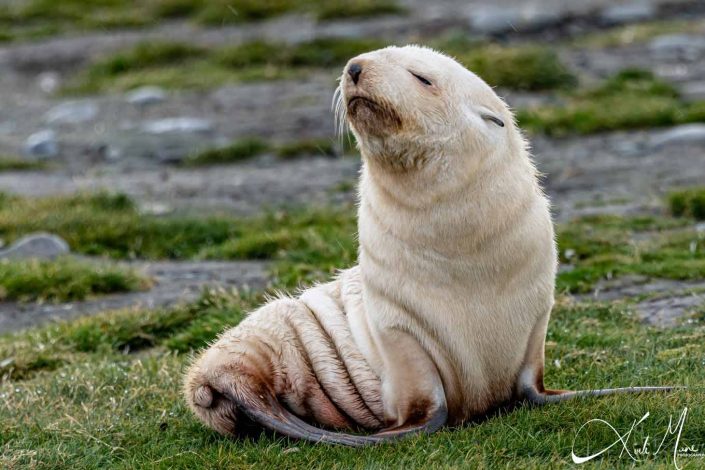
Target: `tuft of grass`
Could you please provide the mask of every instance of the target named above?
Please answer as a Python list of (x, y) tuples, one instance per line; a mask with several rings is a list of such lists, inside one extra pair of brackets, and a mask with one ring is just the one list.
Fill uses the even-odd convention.
[(682, 34), (696, 34), (705, 32), (705, 21), (698, 19), (690, 19), (686, 20), (661, 20), (629, 24), (578, 36), (571, 41), (571, 45), (578, 47), (602, 48), (615, 47), (621, 47), (644, 42), (661, 35), (677, 33)]
[(57, 234), (66, 240), (74, 251), (82, 254), (106, 256), (116, 258), (181, 259), (191, 258), (207, 246), (224, 242), (237, 233), (234, 219), (221, 217), (150, 217), (141, 215), (130, 199), (123, 195), (98, 194), (34, 199), (6, 196), (0, 200), (0, 236), (9, 242), (25, 234), (37, 231), (46, 231)]
[(677, 91), (671, 86), (656, 78), (650, 72), (630, 69), (621, 72), (610, 78), (597, 88), (575, 92), (566, 96), (562, 105), (556, 106), (548, 106), (519, 111), (516, 115), (521, 126), (531, 131), (557, 136), (573, 133), (582, 134), (628, 129), (633, 129), (673, 125), (705, 120), (705, 103), (686, 103), (679, 99)]
[(32, 301), (37, 300), (57, 302), (83, 300), (88, 297), (103, 294), (140, 290), (148, 287), (149, 281), (129, 269), (105, 264), (82, 262), (68, 257), (50, 261), (33, 259), (25, 260), (0, 260), (0, 301), (8, 300), (15, 301)]
[(386, 45), (383, 41), (371, 38), (316, 38), (314, 40), (294, 46), (285, 57), (283, 61), (284, 65), (290, 65), (296, 67), (330, 67), (344, 64), (346, 61), (355, 56), (365, 52), (383, 47)]
[(173, 42), (142, 42), (130, 49), (98, 62), (91, 67), (91, 73), (97, 76), (116, 76), (128, 72), (152, 67), (179, 63), (187, 59), (198, 57), (204, 53), (204, 49), (183, 43)]
[(189, 157), (183, 163), (188, 166), (197, 166), (223, 164), (242, 161), (264, 153), (269, 150), (269, 145), (265, 142), (258, 138), (252, 137), (239, 140), (225, 147), (205, 150)]
[(277, 156), (288, 159), (307, 155), (316, 155), (335, 156), (336, 154), (335, 147), (331, 139), (309, 139), (305, 140), (290, 142), (282, 145), (277, 148)]
[(699, 188), (693, 188), (671, 192), (668, 196), (668, 204), (671, 214), (677, 217), (691, 217), (700, 220), (705, 220), (705, 188), (701, 187)]
[(469, 69), (481, 77), (491, 85), (508, 88), (516, 90), (537, 91), (566, 88), (576, 85), (578, 80), (559, 59), (556, 53), (548, 48), (532, 46), (524, 47), (492, 45), (488, 45), (465, 51), (459, 51), (456, 58)]
[(185, 44), (164, 42), (154, 43), (143, 43), (92, 64), (87, 69), (73, 77), (64, 89), (65, 93), (90, 93), (104, 91), (122, 91), (146, 84), (157, 85), (167, 88), (206, 88), (229, 82), (278, 79), (298, 76), (316, 70), (342, 66), (349, 58), (366, 51), (383, 47), (386, 43), (373, 39), (320, 38), (296, 45), (287, 45), (258, 41), (216, 49), (204, 49)]
[(296, 3), (291, 0), (210, 0), (197, 15), (197, 21), (203, 24), (213, 26), (229, 24), (235, 24), (262, 20), (290, 12), (296, 9)]
[(389, 13), (400, 14), (406, 11), (391, 0), (376, 2), (365, 0), (336, 1), (332, 3), (324, 0), (308, 0), (301, 2), (290, 0), (138, 0), (131, 2), (112, 0), (66, 0), (59, 2), (51, 0), (27, 0), (0, 5), (0, 40), (29, 39), (49, 36), (71, 31), (82, 31), (118, 28), (131, 28), (144, 27), (168, 19), (185, 19), (202, 26), (218, 26), (254, 22), (268, 19), (289, 13), (301, 13), (313, 15), (319, 20), (347, 17), (365, 17)]
[(300, 279), (313, 280), (334, 273), (336, 269), (351, 265), (356, 258), (355, 217), (353, 208), (329, 209), (283, 210), (249, 218), (235, 218), (227, 216), (195, 217), (161, 217), (141, 215), (129, 199), (122, 195), (98, 194), (34, 199), (6, 196), (0, 198), (0, 237), (11, 241), (25, 234), (37, 231), (46, 231), (57, 234), (66, 240), (75, 252), (117, 258), (168, 259), (268, 259), (276, 261), (275, 275), (283, 285), (292, 286)]
[(25, 380), (41, 372), (54, 370), (61, 366), (82, 360), (89, 354), (95, 353), (104, 355), (132, 353), (158, 346), (182, 353), (202, 348), (228, 326), (236, 324), (243, 318), (246, 310), (252, 309), (256, 302), (261, 302), (261, 296), (230, 291), (206, 289), (197, 301), (191, 304), (165, 309), (148, 310), (142, 309), (124, 309), (81, 318), (68, 322), (58, 322), (13, 335), (16, 340), (11, 343), (5, 342), (0, 338), (0, 380)]
[(314, 10), (317, 19), (322, 21), (327, 20), (365, 17), (369, 17), (381, 15), (397, 15), (406, 14), (407, 10), (395, 2), (387, 0), (376, 1), (372, 0), (332, 0), (325, 2), (320, 2)]
[(14, 171), (35, 170), (44, 168), (45, 166), (43, 162), (24, 159), (16, 157), (6, 156), (0, 156), (0, 172), (5, 171)]
[(628, 218), (604, 215), (583, 217), (559, 227), (557, 239), (562, 263), (572, 265), (573, 269), (559, 274), (557, 280), (558, 290), (573, 293), (589, 293), (597, 281), (627, 274), (634, 274), (657, 278), (689, 280), (705, 278), (705, 248), (702, 235), (696, 230), (694, 221), (689, 219), (658, 218), (649, 216)]
[(149, 5), (149, 13), (155, 17), (168, 19), (177, 18), (188, 18), (200, 12), (207, 0), (152, 0)]

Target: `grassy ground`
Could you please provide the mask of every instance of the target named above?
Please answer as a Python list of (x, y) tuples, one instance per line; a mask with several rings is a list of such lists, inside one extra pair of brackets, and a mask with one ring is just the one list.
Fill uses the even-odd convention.
[[(452, 55), (492, 85), (515, 90), (538, 92), (552, 91), (558, 104), (517, 110), (517, 117), (522, 127), (532, 132), (556, 136), (664, 126), (705, 121), (705, 101), (685, 102), (675, 88), (644, 70), (625, 69), (594, 87), (578, 87), (578, 79), (559, 59), (555, 52), (538, 46), (502, 46), (495, 44), (474, 43), (462, 37), (449, 37), (438, 40), (431, 45)], [(373, 39), (325, 38), (290, 46), (259, 41), (220, 49), (206, 49), (180, 43), (145, 43), (96, 62), (69, 82), (64, 91), (68, 93), (92, 93), (104, 91), (120, 91), (147, 84), (173, 88), (208, 88), (229, 82), (291, 78), (315, 72), (329, 73), (332, 82), (345, 62), (359, 53), (383, 47), (387, 43)], [(222, 152), (208, 157), (222, 157)]]
[[(703, 356), (705, 352), (704, 311), (689, 326), (662, 331), (639, 324), (631, 315), (629, 305), (572, 304), (562, 300), (554, 312), (548, 335), (546, 380), (552, 387), (575, 388), (645, 384), (686, 384), (690, 389), (667, 394), (592, 399), (538, 409), (523, 407), (456, 430), (446, 430), (430, 437), (417, 437), (395, 444), (360, 450), (293, 442), (262, 435), (258, 440), (236, 440), (217, 435), (199, 425), (186, 409), (179, 392), (182, 373), (190, 355), (187, 351), (202, 346), (223, 327), (236, 324), (257, 299), (210, 292), (195, 306), (164, 312), (120, 312), (0, 337), (0, 360), (6, 377), (0, 384), (0, 464), (5, 468), (345, 468), (458, 467), (485, 468), (553, 468), (569, 466), (573, 441), (580, 426), (593, 418), (605, 419), (623, 433), (648, 411), (651, 417), (635, 431), (627, 447), (640, 446), (648, 434), (655, 443), (664, 436), (670, 415), (675, 419), (686, 406), (689, 412), (680, 443), (698, 446), (705, 441), (705, 405)], [(616, 436), (604, 426), (594, 425), (576, 439), (575, 454), (584, 455), (615, 442)], [(604, 468), (630, 468), (633, 462), (616, 448), (596, 461)], [(641, 458), (659, 468), (672, 468), (672, 450), (676, 440), (670, 436), (662, 453)], [(681, 458), (683, 468), (698, 468), (702, 460)]]
[[(606, 420), (623, 433), (647, 412), (651, 415), (632, 435), (628, 448), (640, 446), (648, 434), (652, 442), (659, 442), (666, 432), (669, 416), (676, 418), (686, 406), (689, 412), (680, 443), (699, 447), (705, 442), (705, 368), (705, 309), (695, 310), (682, 326), (664, 331), (646, 326), (636, 320), (631, 302), (576, 303), (561, 295), (562, 290), (583, 292), (600, 278), (638, 272), (657, 277), (705, 279), (705, 247), (693, 220), (684, 210), (681, 217), (589, 217), (558, 227), (561, 257), (575, 268), (559, 277), (559, 299), (547, 337), (546, 381), (550, 387), (575, 389), (609, 386), (680, 384), (690, 388), (669, 394), (595, 399), (537, 409), (504, 410), (484, 421), (430, 436), (363, 450), (313, 445), (263, 436), (256, 440), (237, 440), (219, 436), (201, 427), (185, 408), (179, 391), (182, 372), (192, 353), (210, 342), (222, 329), (237, 324), (247, 312), (263, 301), (261, 293), (206, 291), (196, 304), (164, 310), (126, 310), (51, 325), (0, 337), (0, 468), (397, 468), (401, 467), (552, 468), (569, 466), (574, 437), (581, 425), (594, 418)], [(101, 195), (31, 200), (6, 196), (0, 199), (0, 236), (9, 238), (37, 228), (59, 232), (71, 241), (74, 250), (116, 256), (166, 257), (255, 258), (275, 260), (275, 288), (287, 288), (329, 278), (336, 268), (353, 265), (356, 247), (353, 208), (282, 211), (248, 220), (219, 217), (210, 220), (140, 215), (128, 197)], [(613, 443), (617, 437), (604, 426), (592, 425), (575, 440), (575, 452), (580, 456)], [(614, 448), (596, 462), (604, 468), (630, 468), (634, 462)], [(641, 458), (657, 468), (672, 468), (672, 450), (675, 443), (673, 435), (666, 440), (667, 451)], [(680, 466), (697, 469), (703, 460), (680, 458)]]
[(68, 258), (51, 261), (27, 260), (0, 260), (0, 301), (10, 300), (19, 301), (70, 301), (83, 300), (91, 296), (119, 292), (133, 291), (149, 287), (149, 282), (131, 270), (103, 263), (99, 264), (79, 261)]
[(597, 87), (589, 89), (577, 89), (563, 95), (561, 104), (517, 111), (517, 117), (521, 126), (530, 131), (555, 136), (559, 136), (572, 133), (585, 134), (626, 129), (633, 129), (675, 125), (705, 120), (705, 102), (686, 102), (680, 99), (678, 92), (670, 85), (656, 78), (648, 71), (629, 69), (612, 76)]
[(257, 137), (250, 137), (237, 140), (226, 146), (209, 149), (191, 155), (182, 163), (186, 166), (203, 166), (234, 163), (247, 160), (270, 151), (281, 159), (290, 159), (305, 156), (336, 156), (339, 152), (344, 153), (346, 148), (337, 149), (332, 139), (307, 139), (289, 142), (276, 146), (271, 145)]
[[(247, 219), (219, 216), (204, 218), (176, 216), (158, 217), (141, 215), (131, 200), (124, 196), (100, 194), (82, 196), (33, 199), (10, 197), (0, 198), (0, 236), (9, 241), (27, 233), (40, 230), (56, 233), (68, 241), (74, 252), (117, 258), (174, 259), (265, 259), (275, 261), (275, 277), (285, 286), (295, 286), (300, 280), (309, 281), (334, 272), (336, 268), (354, 261), (356, 249), (354, 208), (350, 207), (337, 209), (283, 210)], [(623, 274), (635, 274), (674, 279), (705, 279), (705, 235), (697, 229), (693, 214), (699, 214), (702, 191), (695, 188), (670, 195), (671, 210), (677, 217), (636, 216), (632, 217), (600, 216), (584, 217), (558, 227), (558, 243), (563, 262), (572, 265), (574, 269), (560, 274), (558, 280), (559, 291), (587, 292), (600, 280)]]
[(101, 29), (145, 27), (166, 20), (187, 20), (203, 26), (218, 26), (263, 20), (288, 13), (302, 13), (311, 15), (320, 20), (356, 17), (365, 17), (386, 14), (404, 14), (406, 10), (392, 0), (375, 1), (369, 0), (326, 1), (320, 0), (307, 0), (300, 2), (288, 0), (138, 0), (131, 2), (116, 0), (65, 0), (58, 2), (51, 0), (29, 0), (22, 2), (11, 2), (0, 5), (0, 41), (22, 40), (49, 36), (69, 31), (81, 31)]
[(0, 172), (7, 171), (17, 171), (34, 170), (43, 169), (46, 165), (42, 162), (29, 160), (17, 157), (8, 156), (4, 156), (0, 155)]
[[(217, 49), (204, 49), (181, 43), (143, 43), (92, 64), (87, 70), (77, 76), (65, 91), (69, 93), (89, 93), (101, 91), (123, 90), (146, 84), (158, 85), (171, 88), (206, 88), (229, 82), (290, 78), (316, 71), (327, 71), (333, 77), (340, 73), (340, 69), (348, 59), (358, 54), (383, 47), (390, 44), (378, 39), (321, 38), (296, 45), (287, 45), (258, 41)], [(492, 85), (521, 90), (537, 91), (566, 88), (576, 83), (576, 79), (565, 67), (554, 53), (545, 48), (535, 46), (523, 47), (473, 43), (461, 38), (451, 38), (437, 41), (434, 46), (457, 57), (461, 62), (479, 74)]]
[(628, 45), (642, 43), (652, 39), (660, 35), (671, 34), (702, 34), (705, 30), (705, 21), (698, 19), (690, 19), (686, 20), (679, 20), (653, 21), (619, 26), (606, 30), (602, 30), (578, 36), (572, 41), (572, 45), (578, 47), (585, 47), (602, 48), (628, 46)]

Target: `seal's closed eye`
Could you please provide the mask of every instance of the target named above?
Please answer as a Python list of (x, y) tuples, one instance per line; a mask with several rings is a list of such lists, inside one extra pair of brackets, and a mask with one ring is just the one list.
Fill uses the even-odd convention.
[(431, 86), (432, 84), (429, 80), (424, 77), (419, 75), (415, 73), (410, 71), (411, 74), (418, 80), (422, 83), (427, 86)]
[(481, 117), (486, 120), (488, 120), (494, 123), (500, 127), (504, 127), (505, 125), (503, 121), (499, 118), (493, 115), (489, 114), (482, 114)]

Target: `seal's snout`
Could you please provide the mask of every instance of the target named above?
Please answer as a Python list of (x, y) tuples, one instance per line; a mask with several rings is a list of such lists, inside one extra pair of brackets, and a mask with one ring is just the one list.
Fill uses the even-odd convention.
[(347, 71), (348, 74), (351, 78), (354, 84), (357, 85), (360, 78), (360, 76), (362, 72), (362, 66), (359, 62), (354, 62), (349, 65)]

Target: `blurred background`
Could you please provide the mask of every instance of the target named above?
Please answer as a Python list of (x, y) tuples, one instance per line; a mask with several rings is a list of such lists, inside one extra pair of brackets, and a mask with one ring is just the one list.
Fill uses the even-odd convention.
[[(669, 417), (690, 415), (680, 446), (695, 448), (704, 435), (705, 279), (705, 0), (465, 0), (0, 0), (0, 468), (444, 468), (556, 468), (570, 463), (571, 444), (582, 424), (599, 416), (626, 430), (648, 410), (656, 420), (634, 442), (663, 434)], [(256, 441), (228, 439), (205, 430), (187, 410), (180, 391), (184, 368), (193, 355), (276, 293), (327, 280), (356, 261), (355, 186), (361, 162), (351, 136), (336, 137), (331, 102), (344, 63), (362, 51), (410, 43), (426, 44), (453, 56), (492, 85), (513, 108), (531, 146), (545, 189), (552, 201), (560, 260), (556, 296), (546, 343), (546, 384), (563, 389), (675, 384), (689, 386), (672, 397), (651, 395), (497, 414), (481, 425), (362, 451), (285, 442), (268, 436)], [(606, 448), (615, 439), (611, 431), (586, 433), (585, 456), (603, 436)], [(608, 468), (627, 468), (634, 463), (619, 451), (603, 457)], [(654, 465), (671, 466), (671, 452), (639, 456)], [(679, 455), (677, 465), (703, 461)]]
[[(665, 279), (667, 288), (705, 279), (702, 242), (705, 208), (705, 2), (696, 0), (552, 0), (536, 1), (304, 0), (0, 0), (0, 259), (0, 331), (12, 331), (58, 319), (124, 308), (153, 308), (197, 300), (204, 285), (246, 288), (290, 287), (324, 277), (355, 260), (354, 188), (360, 164), (351, 137), (336, 138), (330, 102), (343, 64), (353, 55), (388, 45), (425, 44), (452, 55), (491, 84), (512, 106), (529, 139), (559, 226), (563, 268), (558, 288), (576, 294), (655, 289), (651, 278)], [(653, 242), (654, 230), (686, 229), (688, 236)], [(645, 308), (644, 317), (666, 322), (661, 304)], [(613, 277), (619, 271), (626, 280), (615, 287)]]

